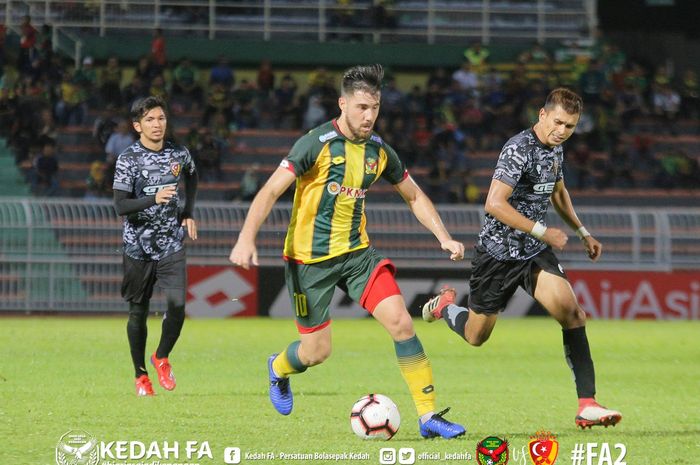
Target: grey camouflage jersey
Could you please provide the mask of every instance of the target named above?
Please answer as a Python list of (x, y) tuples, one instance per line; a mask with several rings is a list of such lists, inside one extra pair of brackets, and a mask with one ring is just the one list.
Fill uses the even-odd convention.
[[(184, 172), (191, 174), (195, 173), (195, 165), (187, 148), (166, 141), (161, 152), (152, 152), (137, 141), (120, 154), (117, 160), (113, 185), (113, 189), (129, 192), (136, 198), (154, 195), (166, 186), (177, 186)], [(185, 232), (181, 224), (178, 191), (167, 204), (153, 205), (142, 211), (125, 216), (123, 233), (124, 253), (131, 258), (143, 260), (159, 260), (182, 249)]]
[[(561, 145), (551, 148), (540, 142), (532, 129), (528, 129), (516, 135), (506, 142), (500, 154), (493, 177), (494, 178), (514, 188), (509, 201), (510, 205), (528, 219), (546, 224), (546, 214), (555, 183), (562, 180), (563, 149)], [(490, 255), (499, 260), (524, 260), (532, 257), (547, 247), (545, 243), (524, 232), (515, 229), (504, 224), (487, 213), (485, 221), (479, 236), (478, 245), (482, 246)]]

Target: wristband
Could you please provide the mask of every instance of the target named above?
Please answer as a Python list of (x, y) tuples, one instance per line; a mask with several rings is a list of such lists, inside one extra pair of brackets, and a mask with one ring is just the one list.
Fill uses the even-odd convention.
[(544, 235), (547, 229), (548, 228), (538, 221), (536, 221), (532, 229), (529, 234), (538, 239), (541, 239)]
[(576, 235), (582, 240), (586, 237), (591, 236), (591, 235), (584, 226), (582, 226), (576, 230)]

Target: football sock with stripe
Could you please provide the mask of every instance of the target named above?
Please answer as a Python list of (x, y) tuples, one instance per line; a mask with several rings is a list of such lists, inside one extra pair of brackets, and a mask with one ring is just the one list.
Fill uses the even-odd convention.
[(139, 303), (129, 302), (129, 316), (127, 324), (127, 335), (129, 343), (131, 356), (136, 378), (147, 373), (145, 366), (145, 351), (147, 336), (147, 324), (146, 322), (149, 311), (149, 302)]
[(465, 340), (465, 328), (469, 314), (469, 309), (452, 304), (450, 304), (443, 309), (442, 316), (449, 328)]
[(403, 341), (394, 341), (396, 354), (401, 372), (408, 386), (416, 407), (419, 417), (435, 410), (435, 397), (432, 368), (429, 361), (417, 336), (415, 336)]
[(298, 356), (298, 348), (300, 344), (300, 341), (294, 341), (282, 352), (275, 358), (272, 364), (273, 369), (276, 375), (280, 377), (287, 377), (292, 374), (304, 372), (308, 367), (302, 363)]
[(567, 362), (573, 374), (577, 392), (578, 398), (591, 398), (595, 397), (595, 376), (594, 367), (586, 334), (585, 326), (575, 328), (562, 330), (565, 356)]

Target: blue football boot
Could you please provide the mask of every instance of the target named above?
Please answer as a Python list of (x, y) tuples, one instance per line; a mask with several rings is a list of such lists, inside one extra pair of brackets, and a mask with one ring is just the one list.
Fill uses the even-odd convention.
[(276, 376), (272, 365), (274, 360), (278, 354), (272, 354), (268, 359), (268, 364), (269, 380), (270, 384), (269, 389), (269, 397), (272, 404), (279, 413), (283, 415), (288, 415), (291, 413), (293, 405), (293, 395), (290, 386), (289, 378), (284, 378)]
[(428, 420), (424, 423), (419, 420), (420, 433), (422, 437), (427, 438), (442, 437), (448, 439), (456, 438), (465, 434), (466, 432), (465, 428), (461, 425), (447, 421), (442, 417), (449, 411), (449, 407), (444, 410), (435, 414)]

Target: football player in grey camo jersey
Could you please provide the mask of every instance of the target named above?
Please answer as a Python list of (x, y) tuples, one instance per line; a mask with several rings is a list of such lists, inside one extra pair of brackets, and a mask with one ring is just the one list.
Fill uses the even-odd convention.
[[(135, 375), (137, 396), (147, 396), (155, 394), (145, 366), (145, 353), (149, 304), (155, 283), (163, 290), (167, 301), (167, 311), (163, 319), (160, 343), (150, 359), (157, 372), (160, 385), (169, 391), (175, 388), (175, 380), (168, 358), (180, 334), (185, 318), (186, 272), (185, 251), (183, 241), (186, 232), (193, 241), (197, 239), (197, 227), (192, 215), (197, 187), (197, 175), (192, 157), (187, 149), (166, 139), (167, 120), (164, 101), (156, 97), (148, 97), (135, 101), (131, 110), (133, 127), (139, 134), (139, 139), (120, 154), (117, 161), (113, 186), (115, 206), (118, 214), (124, 216), (124, 240), (122, 296), (129, 304), (129, 316), (127, 332)], [(181, 179), (185, 183), (184, 207), (179, 203), (178, 186)]]
[(577, 233), (589, 258), (594, 262), (601, 256), (602, 246), (586, 229), (576, 215), (563, 178), (563, 143), (573, 134), (582, 110), (582, 99), (569, 89), (557, 88), (549, 94), (534, 126), (519, 133), (506, 142), (499, 157), (485, 204), (486, 217), (476, 245), (470, 280), (470, 293), (467, 308), (455, 305), (456, 291), (446, 286), (423, 306), (423, 319), (430, 322), (443, 318), (451, 329), (472, 345), (479, 346), (487, 341), (496, 323), (497, 317), (520, 285), (541, 304), (562, 326), (565, 358), (573, 373), (578, 397), (578, 411), (574, 421), (580, 427), (616, 425), (622, 418), (620, 412), (600, 406), (595, 399), (595, 373), (585, 329), (586, 315), (552, 249), (562, 250), (568, 241), (567, 233), (559, 229), (545, 226), (546, 213), (550, 202), (564, 222)]

